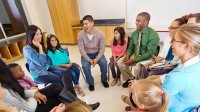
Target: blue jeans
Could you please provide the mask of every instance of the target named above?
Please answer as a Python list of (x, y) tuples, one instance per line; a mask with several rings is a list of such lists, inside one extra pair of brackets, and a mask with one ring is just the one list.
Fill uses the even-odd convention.
[[(83, 70), (86, 76), (86, 80), (89, 85), (94, 85), (94, 80), (91, 73), (91, 66), (90, 62), (89, 62), (82, 57), (81, 56), (81, 61)], [(107, 82), (107, 62), (105, 56), (103, 55), (98, 62), (99, 67), (100, 65), (101, 75), (101, 82)], [(98, 54), (99, 53), (95, 53), (93, 54), (86, 54), (88, 55), (90, 59), (95, 59)]]
[(59, 67), (55, 66), (50, 66), (47, 71), (48, 73), (48, 75), (40, 75), (36, 78), (34, 79), (36, 83), (48, 84), (51, 83), (58, 83), (64, 85), (64, 89), (65, 88), (71, 92), (72, 94), (76, 96), (76, 94), (73, 87), (71, 75), (70, 71), (64, 68)]
[(69, 68), (67, 69), (71, 72), (72, 78), (72, 82), (73, 80), (74, 85), (78, 85), (79, 83), (80, 71), (78, 67), (72, 64), (73, 65)]

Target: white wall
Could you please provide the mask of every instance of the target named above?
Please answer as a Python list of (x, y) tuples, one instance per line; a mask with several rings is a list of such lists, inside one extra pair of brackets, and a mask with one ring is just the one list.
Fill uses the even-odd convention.
[[(142, 11), (149, 11), (152, 17), (150, 22), (150, 26), (158, 26), (163, 28), (155, 30), (167, 30), (167, 28), (173, 19), (174, 19), (183, 15), (190, 13), (200, 12), (199, 4), (199, 0), (184, 0), (180, 1), (168, 0), (135, 0), (77, 0), (78, 2), (78, 6), (79, 10), (80, 20), (86, 15), (88, 14), (92, 15), (95, 19), (113, 19), (126, 18), (127, 32), (131, 32), (136, 29), (135, 28), (135, 18), (138, 13)], [(39, 26), (42, 30), (47, 32), (48, 33), (54, 33), (53, 27), (49, 11), (46, 0), (21, 0), (27, 17), (28, 19), (29, 24), (35, 24)]]
[(86, 15), (92, 15), (94, 19), (116, 19), (125, 18), (126, 16), (126, 0), (78, 0), (78, 6), (79, 10), (80, 20), (82, 20), (82, 18)]
[(149, 12), (151, 16), (150, 25), (158, 30), (168, 30), (167, 28), (174, 19), (181, 17), (184, 15), (191, 13), (195, 13), (200, 12), (200, 6), (199, 8), (200, 1), (198, 0), (127, 0), (127, 24), (128, 28), (135, 28), (135, 19), (138, 13), (142, 12), (143, 11)]
[(36, 25), (42, 29), (42, 31), (47, 32), (47, 34), (53, 33), (54, 35), (54, 31), (52, 23), (51, 18), (48, 7), (47, 2), (46, 0), (21, 0), (22, 2), (23, 7), (29, 24), (33, 24)]

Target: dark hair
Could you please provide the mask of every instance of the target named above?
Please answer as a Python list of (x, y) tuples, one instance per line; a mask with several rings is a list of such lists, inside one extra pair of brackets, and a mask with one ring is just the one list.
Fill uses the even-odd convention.
[[(115, 31), (113, 32), (118, 31), (120, 35), (120, 39), (121, 41), (120, 45), (123, 46), (125, 42), (124, 37), (125, 39), (125, 32), (123, 27), (117, 27), (113, 30)], [(117, 45), (117, 41), (114, 37), (113, 44), (115, 47)]]
[(181, 18), (185, 20), (187, 24), (188, 20), (192, 17), (195, 17), (196, 19), (196, 23), (200, 23), (200, 13), (196, 13), (194, 14), (190, 13), (190, 14), (185, 15), (181, 17)]
[(136, 16), (141, 16), (144, 17), (149, 23), (151, 16), (150, 18), (150, 14), (147, 12), (142, 12), (140, 13)]
[(180, 18), (185, 19), (183, 20), (187, 23), (189, 19), (191, 14), (187, 14), (189, 15), (185, 15)]
[(84, 16), (82, 21), (87, 20), (91, 22), (94, 21), (92, 16), (91, 15), (88, 15)]
[(58, 45), (57, 43), (56, 50), (61, 50), (62, 49), (60, 43), (58, 39), (55, 35), (51, 34), (50, 33), (47, 37), (47, 50), (49, 50), (54, 53), (55, 50), (53, 48), (50, 42), (51, 38), (55, 37), (55, 40), (56, 38)]
[(22, 98), (26, 100), (27, 98), (25, 95), (24, 89), (19, 83), (16, 78), (12, 75), (12, 73), (6, 64), (0, 59), (0, 82), (2, 86), (3, 87), (7, 89), (10, 89), (19, 94)]
[(177, 21), (179, 25), (180, 26), (187, 23), (186, 22), (183, 18), (178, 18), (173, 21)]
[(8, 63), (8, 68), (11, 69), (15, 68), (16, 67), (20, 65), (16, 63), (10, 63), (9, 65)]
[(196, 23), (200, 23), (200, 13), (194, 13), (196, 14), (192, 14), (191, 13), (190, 18), (192, 17), (195, 17), (196, 19)]
[[(39, 49), (37, 47), (36, 48), (32, 42), (32, 40), (33, 40), (36, 33), (38, 29), (39, 29), (42, 34), (42, 31), (41, 30), (38, 26), (34, 25), (30, 25), (27, 30), (26, 33), (26, 44), (30, 45), (32, 48), (39, 52)], [(43, 35), (41, 34), (42, 35), (41, 44), (44, 52), (46, 53), (46, 51), (43, 40)]]

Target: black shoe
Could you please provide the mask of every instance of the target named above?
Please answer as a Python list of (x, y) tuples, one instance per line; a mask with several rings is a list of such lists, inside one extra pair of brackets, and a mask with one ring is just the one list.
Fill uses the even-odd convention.
[(109, 86), (108, 82), (102, 82), (102, 83), (105, 88), (108, 88)]
[(92, 110), (96, 110), (100, 105), (100, 103), (98, 102), (93, 104), (88, 104), (88, 105)]
[(90, 91), (94, 91), (95, 90), (94, 85), (89, 85), (89, 89)]
[(130, 82), (128, 81), (133, 80), (135, 79), (134, 75), (133, 77), (129, 79), (122, 84), (122, 87), (127, 88), (130, 83)]
[(71, 103), (76, 101), (77, 100), (79, 99), (67, 90), (68, 89), (63, 89), (60, 94), (59, 97), (60, 100), (64, 103)]

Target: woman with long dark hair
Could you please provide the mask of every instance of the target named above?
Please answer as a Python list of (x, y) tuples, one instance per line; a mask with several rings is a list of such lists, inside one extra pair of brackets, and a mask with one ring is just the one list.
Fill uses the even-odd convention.
[(85, 94), (82, 89), (80, 85), (79, 84), (80, 71), (78, 67), (72, 63), (67, 52), (62, 48), (58, 39), (55, 35), (51, 34), (47, 36), (47, 54), (50, 58), (52, 62), (52, 65), (68, 69), (69, 70), (71, 75), (72, 75), (72, 80), (74, 84), (74, 88), (76, 92), (77, 93), (82, 96), (85, 96)]
[(29, 66), (30, 73), (32, 76), (35, 82), (40, 83), (46, 84), (51, 83), (58, 83), (63, 84), (65, 88), (69, 90), (70, 92), (76, 96), (76, 94), (74, 90), (70, 73), (66, 69), (59, 67), (53, 66), (52, 67), (50, 58), (46, 55), (46, 48), (44, 47), (43, 38), (42, 32), (40, 28), (34, 25), (30, 25), (27, 30), (26, 35), (26, 44), (23, 49), (24, 56)]
[[(123, 27), (116, 27), (114, 30), (114, 37), (112, 41), (111, 42), (112, 57), (110, 59), (110, 66), (112, 74), (114, 80), (112, 81), (111, 86), (114, 86), (116, 83), (119, 87), (121, 85), (121, 81), (120, 77), (121, 73), (118, 67), (117, 62), (120, 58), (124, 56), (126, 52), (127, 43), (127, 39), (125, 39), (125, 32)], [(115, 67), (117, 68), (117, 72), (116, 73)]]

